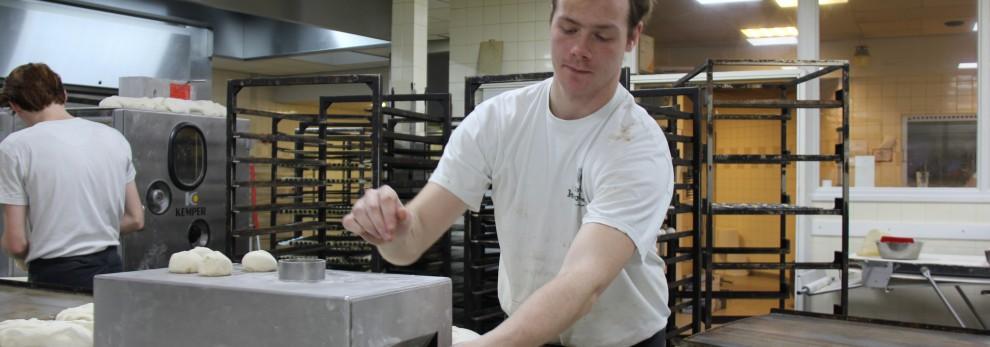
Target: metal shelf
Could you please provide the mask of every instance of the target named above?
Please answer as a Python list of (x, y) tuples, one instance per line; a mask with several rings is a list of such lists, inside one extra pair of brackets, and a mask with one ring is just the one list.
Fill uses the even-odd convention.
[(652, 118), (667, 119), (696, 120), (696, 116), (691, 113), (685, 112), (678, 110), (671, 106), (656, 106), (645, 104), (640, 104)]
[(311, 144), (325, 144), (325, 140), (318, 137), (294, 135), (290, 135), (278, 133), (272, 134), (262, 134), (246, 132), (236, 132), (232, 137), (236, 139), (247, 139), (256, 140), (269, 143), (276, 142), (295, 142)]
[(694, 231), (679, 231), (679, 232), (663, 234), (658, 236), (657, 241), (660, 242), (665, 242), (670, 241), (681, 238), (690, 237), (694, 236)]
[(718, 100), (714, 101), (714, 107), (737, 108), (839, 108), (843, 107), (843, 102), (836, 100), (793, 100), (782, 99), (778, 100), (730, 100), (722, 101)]
[[(670, 288), (685, 287), (701, 288), (702, 263), (701, 240), (702, 210), (701, 199), (694, 198), (701, 190), (701, 178), (703, 121), (701, 109), (703, 102), (701, 91), (697, 88), (658, 88), (660, 89), (635, 90), (631, 93), (640, 100), (639, 104), (661, 124), (675, 170), (674, 181), (675, 193), (667, 210), (665, 230), (672, 228), (679, 231), (657, 235), (658, 249), (665, 266), (664, 273)], [(697, 333), (701, 331), (701, 306), (684, 304), (702, 302), (700, 289), (691, 293), (679, 293), (675, 290), (670, 291), (668, 301), (671, 312), (679, 312), (690, 305), (691, 320), (678, 323), (678, 315), (670, 315), (665, 331), (669, 339), (687, 332)], [(691, 242), (691, 247), (681, 247), (682, 240)], [(684, 220), (689, 224), (679, 229), (678, 222)], [(681, 107), (680, 103), (691, 104), (691, 108)], [(675, 345), (674, 340), (669, 340), (667, 345)], [(682, 200), (681, 196), (691, 196), (692, 198)]]
[(339, 225), (339, 223), (306, 222), (299, 223), (280, 225), (252, 229), (251, 228), (235, 230), (233, 232), (233, 237), (244, 237), (264, 235), (268, 235), (277, 233), (324, 229)]
[(808, 269), (841, 269), (841, 264), (829, 262), (827, 263), (792, 263), (782, 262), (763, 263), (741, 262), (728, 262), (726, 263), (711, 263), (712, 268), (716, 270), (739, 269), (759, 270)]
[(234, 212), (246, 212), (269, 211), (279, 211), (295, 209), (308, 209), (331, 208), (338, 206), (335, 204), (324, 202), (319, 202), (315, 203), (287, 203), (277, 204), (255, 205), (239, 205), (234, 207)]
[(425, 122), (442, 123), (444, 120), (440, 117), (436, 117), (429, 115), (421, 113), (410, 111), (392, 107), (382, 107), (382, 113), (410, 119), (417, 120)]
[[(848, 314), (848, 257), (849, 253), (848, 157), (849, 123), (849, 64), (843, 61), (739, 59), (735, 60), (708, 60), (674, 83), (675, 88), (689, 83), (703, 87), (707, 95), (704, 102), (708, 123), (705, 130), (706, 176), (705, 191), (694, 191), (705, 196), (694, 198), (705, 202), (704, 212), (711, 214), (704, 222), (704, 285), (692, 287), (693, 291), (704, 290), (705, 300), (700, 306), (706, 310), (703, 317), (705, 328), (711, 328), (713, 322), (725, 320), (713, 315), (712, 298), (753, 298), (778, 299), (778, 307), (784, 307), (788, 291), (783, 289), (778, 292), (748, 292), (726, 293), (713, 291), (713, 275), (715, 270), (736, 269), (753, 269), (776, 270), (781, 289), (789, 286), (788, 274), (797, 269), (840, 269), (842, 287), (836, 313), (842, 315)], [(780, 188), (779, 203), (735, 204), (715, 203), (715, 192), (719, 190), (715, 178), (718, 164), (773, 164), (779, 169)], [(831, 263), (796, 263), (787, 261), (787, 256), (792, 249), (787, 231), (790, 226), (789, 215), (836, 215), (842, 218), (842, 249)], [(842, 196), (832, 208), (793, 206), (787, 190), (789, 164), (802, 161), (837, 162), (841, 168)], [(797, 155), (789, 153), (788, 124), (797, 114), (795, 109), (821, 109), (838, 108), (842, 113), (842, 125), (840, 129), (840, 142), (834, 155), (815, 154)], [(715, 154), (715, 144), (718, 139), (715, 123), (720, 121), (770, 121), (779, 123), (779, 145), (783, 150), (778, 154)], [(717, 235), (715, 215), (774, 215), (778, 225), (779, 241), (777, 245), (761, 247), (715, 247)], [(765, 83), (750, 81), (735, 83), (714, 82), (715, 71), (725, 66), (815, 66), (823, 68), (795, 78), (782, 78)], [(836, 100), (793, 100), (797, 85), (820, 78), (833, 72), (841, 73), (840, 88)], [(713, 261), (714, 254), (759, 254), (776, 255), (777, 262), (753, 263), (721, 263)], [(733, 91), (765, 91), (761, 99), (722, 99), (724, 94)], [(756, 111), (732, 110), (727, 108), (756, 109)], [(773, 111), (761, 115), (760, 109)], [(684, 247), (672, 251), (686, 251)]]
[(718, 164), (786, 164), (792, 162), (802, 161), (839, 162), (842, 158), (838, 155), (790, 155), (768, 154), (717, 154), (713, 156), (714, 162)]
[(715, 215), (840, 215), (844, 212), (842, 209), (799, 206), (784, 204), (772, 204), (768, 203), (748, 204), (737, 204), (715, 203), (711, 205), (711, 213)]
[(261, 164), (286, 167), (294, 167), (301, 168), (305, 167), (320, 168), (325, 168), (328, 164), (319, 160), (305, 159), (292, 159), (272, 158), (250, 157), (239, 157), (231, 161), (235, 164), (243, 163), (254, 164)]
[(786, 121), (791, 120), (791, 116), (773, 115), (751, 114), (718, 114), (714, 116), (714, 120), (742, 120), (765, 121)]

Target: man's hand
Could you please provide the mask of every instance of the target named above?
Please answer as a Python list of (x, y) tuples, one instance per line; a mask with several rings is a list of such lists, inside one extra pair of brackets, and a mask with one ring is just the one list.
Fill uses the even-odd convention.
[(342, 223), (346, 229), (358, 235), (368, 242), (380, 246), (410, 232), (413, 221), (413, 214), (404, 207), (397, 194), (391, 187), (384, 185), (377, 189), (367, 189), (362, 197), (354, 205), (351, 212), (344, 217)]

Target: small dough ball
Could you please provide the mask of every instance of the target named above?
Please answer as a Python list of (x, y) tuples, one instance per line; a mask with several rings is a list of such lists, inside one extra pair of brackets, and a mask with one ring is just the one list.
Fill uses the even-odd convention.
[(194, 249), (190, 250), (191, 252), (195, 253), (201, 257), (203, 257), (215, 251), (205, 247), (195, 247)]
[(45, 346), (76, 347), (93, 347), (93, 337), (92, 322), (83, 322), (88, 324), (80, 324), (80, 321), (39, 320), (33, 318), (28, 320), (20, 319), (7, 320), (0, 323), (0, 346), (40, 347)]
[(58, 313), (55, 319), (62, 321), (77, 321), (81, 320), (90, 322), (94, 321), (94, 303), (88, 303), (83, 305), (66, 309)]
[(173, 254), (170, 258), (168, 268), (169, 272), (182, 274), (195, 273), (199, 272), (199, 266), (202, 261), (202, 257), (191, 251), (182, 251)]
[(217, 251), (215, 251), (203, 257), (199, 267), (199, 275), (212, 277), (219, 276), (227, 276), (231, 275), (232, 269), (232, 261), (222, 253)]
[(264, 250), (257, 250), (248, 253), (242, 258), (243, 270), (250, 272), (271, 272), (277, 270), (277, 261), (271, 254)]
[(471, 330), (452, 326), (452, 344), (455, 345), (459, 343), (464, 343), (476, 339), (480, 338), (480, 335), (475, 332)]

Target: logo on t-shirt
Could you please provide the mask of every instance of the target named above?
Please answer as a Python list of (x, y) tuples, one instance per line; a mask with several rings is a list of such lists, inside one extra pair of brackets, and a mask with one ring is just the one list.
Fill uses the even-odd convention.
[(587, 203), (584, 197), (583, 190), (583, 182), (582, 178), (583, 174), (583, 168), (579, 168), (577, 175), (577, 182), (572, 188), (568, 189), (567, 197), (575, 200), (577, 206), (584, 207)]

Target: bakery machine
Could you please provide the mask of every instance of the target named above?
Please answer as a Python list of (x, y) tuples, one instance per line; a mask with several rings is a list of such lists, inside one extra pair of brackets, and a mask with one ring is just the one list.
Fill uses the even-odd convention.
[[(224, 191), (225, 184), (224, 161), (226, 119), (218, 117), (127, 109), (112, 110), (112, 126), (120, 131), (131, 144), (134, 163), (137, 172), (136, 183), (146, 209), (144, 230), (121, 236), (124, 270), (137, 270), (167, 267), (170, 254), (200, 246), (223, 251), (227, 246), (224, 225), (225, 220)], [(248, 120), (237, 120), (237, 128), (248, 129)], [(247, 146), (245, 142), (237, 142), (242, 146)]]
[[(121, 255), (125, 271), (167, 267), (170, 254), (200, 246), (221, 250), (227, 247), (224, 226), (225, 219), (224, 194), (225, 179), (224, 162), (226, 119), (218, 117), (129, 109), (91, 108), (73, 108), (68, 111), (78, 117), (108, 125), (120, 131), (131, 145), (133, 162), (137, 173), (135, 181), (145, 209), (145, 229), (121, 236)], [(0, 115), (0, 140), (8, 134), (24, 127), (20, 120), (6, 115)], [(2, 256), (0, 262), (0, 276), (27, 276), (14, 266), (9, 257)], [(241, 119), (237, 121), (237, 128), (247, 129), (249, 121)], [(246, 146), (246, 142), (236, 142)]]

